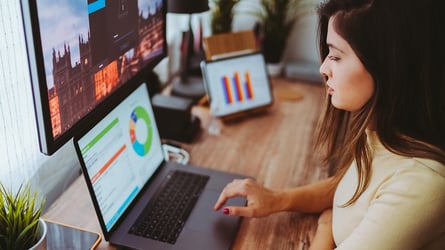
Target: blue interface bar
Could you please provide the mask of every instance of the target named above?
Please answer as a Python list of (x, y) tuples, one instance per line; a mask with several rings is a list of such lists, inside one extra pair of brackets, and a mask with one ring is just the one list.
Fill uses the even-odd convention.
[(106, 0), (98, 0), (89, 4), (88, 5), (88, 14), (91, 14), (97, 11), (106, 7)]

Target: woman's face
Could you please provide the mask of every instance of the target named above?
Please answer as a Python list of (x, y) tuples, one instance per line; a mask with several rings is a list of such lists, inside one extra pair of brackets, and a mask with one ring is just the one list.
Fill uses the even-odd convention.
[(330, 96), (331, 94), (331, 103), (336, 108), (348, 111), (357, 111), (371, 98), (374, 92), (374, 82), (372, 77), (368, 71), (365, 68), (350, 46), (333, 28), (333, 22), (335, 17), (331, 17), (328, 24), (327, 43), (329, 49), (329, 53), (320, 67), (320, 71), (327, 79), (327, 91)]

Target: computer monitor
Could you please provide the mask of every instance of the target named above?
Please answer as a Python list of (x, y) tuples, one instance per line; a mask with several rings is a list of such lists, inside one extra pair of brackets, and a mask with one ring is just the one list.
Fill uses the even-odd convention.
[(112, 98), (116, 91), (143, 80), (156, 64), (167, 55), (166, 30), (166, 0), (21, 0), (23, 20), (38, 132), (41, 152), (50, 155), (72, 138), (85, 123), (92, 121), (103, 108), (105, 100)]

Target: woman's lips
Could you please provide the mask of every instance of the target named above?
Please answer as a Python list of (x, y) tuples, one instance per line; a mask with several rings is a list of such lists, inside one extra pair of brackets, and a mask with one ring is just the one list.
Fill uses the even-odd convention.
[(329, 86), (327, 86), (327, 92), (328, 94), (332, 94), (334, 91), (334, 89)]

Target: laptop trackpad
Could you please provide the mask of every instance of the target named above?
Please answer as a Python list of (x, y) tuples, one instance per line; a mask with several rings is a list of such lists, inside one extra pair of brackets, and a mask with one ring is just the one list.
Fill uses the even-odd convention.
[[(198, 231), (203, 231), (207, 232), (212, 231), (217, 231), (217, 233), (226, 234), (230, 231), (236, 231), (238, 224), (240, 218), (226, 215), (221, 211), (214, 211), (213, 207), (219, 195), (221, 193), (213, 190), (205, 190), (192, 212), (188, 221), (185, 226), (190, 229)], [(243, 206), (247, 203), (244, 198), (236, 198), (228, 201), (227, 205), (234, 205)]]

